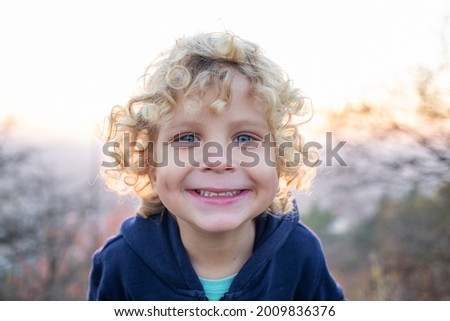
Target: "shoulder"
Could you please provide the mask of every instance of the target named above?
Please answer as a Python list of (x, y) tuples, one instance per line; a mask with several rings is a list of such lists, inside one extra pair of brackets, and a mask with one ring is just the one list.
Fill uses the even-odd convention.
[(302, 249), (302, 251), (306, 250), (313, 251), (317, 251), (322, 252), (322, 246), (320, 240), (316, 234), (306, 226), (299, 221), (293, 228), (288, 238), (287, 243), (294, 249)]
[(119, 261), (132, 254), (132, 250), (130, 246), (126, 240), (122, 231), (123, 229), (128, 227), (134, 223), (132, 222), (136, 219), (134, 217), (130, 217), (122, 222), (121, 228), (119, 233), (113, 236), (106, 240), (103, 246), (94, 253), (94, 262), (115, 261)]
[[(124, 268), (135, 260), (140, 260), (152, 255), (159, 255), (165, 243), (163, 234), (167, 237), (165, 220), (158, 214), (146, 219), (138, 215), (128, 218), (122, 222), (119, 233), (107, 240), (101, 248), (94, 253), (94, 264), (97, 263), (109, 266), (114, 266), (120, 268)], [(147, 245), (160, 243), (161, 247), (150, 247)]]
[(123, 236), (124, 235), (118, 234), (114, 236), (107, 239), (103, 246), (94, 253), (94, 256), (99, 257), (103, 256), (106, 253), (110, 252), (114, 252), (121, 249), (126, 246), (126, 243)]
[(336, 282), (330, 272), (328, 268), (323, 249), (320, 240), (317, 235), (302, 223), (298, 223), (293, 229), (288, 238), (284, 250), (284, 256), (289, 256), (290, 264), (300, 270), (303, 277), (299, 283), (301, 285), (296, 296), (302, 300), (343, 300), (344, 298), (342, 290)]
[[(101, 248), (94, 253), (90, 275), (89, 296), (89, 300), (124, 300), (129, 299), (125, 284), (128, 284), (130, 280), (133, 281), (133, 269), (142, 265), (140, 259), (121, 232), (115, 236), (108, 239)], [(124, 223), (130, 220), (128, 218)]]
[(94, 266), (101, 266), (104, 268), (121, 265), (120, 262), (123, 262), (129, 259), (129, 257), (133, 254), (131, 249), (121, 234), (119, 234), (109, 239), (108, 239), (102, 247), (94, 253), (93, 258), (93, 262)]
[(321, 242), (317, 235), (302, 223), (295, 223), (281, 250), (283, 256), (288, 256), (292, 264), (296, 264), (307, 270), (311, 269), (319, 273), (322, 269), (326, 268), (325, 257)]
[(286, 260), (294, 264), (302, 265), (321, 266), (324, 259), (322, 247), (319, 238), (309, 228), (299, 221), (299, 217), (295, 214), (290, 216), (285, 216), (273, 217), (267, 216), (266, 221), (266, 226), (275, 226), (275, 228), (267, 228), (260, 239), (264, 240), (263, 242), (271, 244), (270, 249), (275, 253), (278, 260)]

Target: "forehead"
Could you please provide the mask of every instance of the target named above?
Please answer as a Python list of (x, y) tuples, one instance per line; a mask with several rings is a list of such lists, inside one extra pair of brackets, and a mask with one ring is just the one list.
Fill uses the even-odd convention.
[[(223, 118), (230, 122), (244, 122), (251, 123), (268, 129), (268, 120), (266, 114), (266, 108), (259, 100), (254, 97), (250, 82), (245, 76), (238, 75), (233, 78), (230, 84), (230, 95), (227, 97), (224, 89), (220, 82), (209, 86), (206, 90), (201, 98), (197, 97), (191, 98), (180, 95), (177, 98), (177, 104), (173, 113), (168, 120), (168, 125), (173, 126), (177, 124), (182, 124), (188, 121), (205, 122), (211, 117), (216, 118)], [(215, 106), (218, 103), (224, 103), (225, 107), (219, 112)]]

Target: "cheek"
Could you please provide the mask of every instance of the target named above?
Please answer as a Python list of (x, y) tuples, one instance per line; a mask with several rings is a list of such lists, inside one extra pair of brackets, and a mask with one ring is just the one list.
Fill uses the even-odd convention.
[(166, 192), (179, 191), (184, 184), (185, 178), (190, 173), (190, 168), (184, 160), (183, 157), (178, 157), (179, 155), (174, 159), (173, 155), (169, 152), (166, 158), (157, 165), (157, 168), (153, 169), (153, 175), (152, 175), (154, 187), (158, 193), (163, 191)]
[(274, 175), (277, 176), (277, 168), (276, 157), (274, 152), (268, 149), (261, 147), (257, 148), (252, 148), (244, 149), (237, 151), (237, 157), (240, 162), (239, 164), (243, 167), (252, 170), (262, 171), (268, 175), (275, 173)]
[(155, 169), (154, 176), (155, 180), (154, 180), (156, 187), (163, 188), (172, 188), (172, 187), (180, 184), (180, 182), (184, 176), (182, 168), (175, 166), (175, 167), (169, 165), (163, 166)]
[(279, 181), (279, 177), (277, 168), (277, 164), (272, 160), (267, 158), (268, 155), (264, 155), (264, 153), (258, 153), (257, 154), (255, 150), (255, 156), (250, 160), (252, 161), (247, 160), (242, 167), (250, 176), (252, 176), (253, 180), (259, 184), (260, 188), (264, 190), (268, 193), (276, 193), (278, 189)]
[(270, 167), (272, 168), (266, 168), (266, 170), (260, 172), (264, 173), (264, 179), (263, 184), (267, 184), (267, 186), (268, 192), (274, 195), (277, 193), (279, 185), (279, 177), (276, 168)]

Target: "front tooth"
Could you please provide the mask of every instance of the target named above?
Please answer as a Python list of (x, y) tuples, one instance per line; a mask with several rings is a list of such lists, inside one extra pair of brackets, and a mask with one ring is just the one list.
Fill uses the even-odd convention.
[(218, 197), (233, 196), (238, 194), (239, 192), (238, 190), (223, 192), (218, 193), (205, 190), (198, 190), (198, 192), (201, 196), (208, 197)]
[(205, 197), (211, 197), (216, 196), (216, 193), (205, 190), (201, 190), (200, 192), (200, 196), (201, 195)]

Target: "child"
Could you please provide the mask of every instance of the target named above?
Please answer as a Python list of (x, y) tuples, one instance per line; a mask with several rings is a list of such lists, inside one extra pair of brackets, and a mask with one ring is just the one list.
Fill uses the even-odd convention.
[[(138, 214), (123, 223), (117, 236), (109, 240), (94, 256), (90, 279), (89, 300), (342, 300), (343, 293), (328, 271), (319, 241), (311, 232), (300, 223), (297, 208), (288, 188), (307, 188), (314, 174), (314, 168), (301, 161), (302, 145), (295, 121), (295, 116), (304, 115), (306, 106), (301, 95), (284, 76), (280, 68), (262, 54), (260, 48), (229, 33), (218, 34), (203, 34), (178, 40), (173, 48), (147, 70), (141, 93), (130, 100), (125, 108), (115, 107), (111, 113), (107, 141), (113, 143), (115, 164), (107, 164), (106, 177), (108, 184), (118, 189), (121, 182), (133, 189), (142, 199)], [(132, 148), (124, 148), (129, 143)]]

